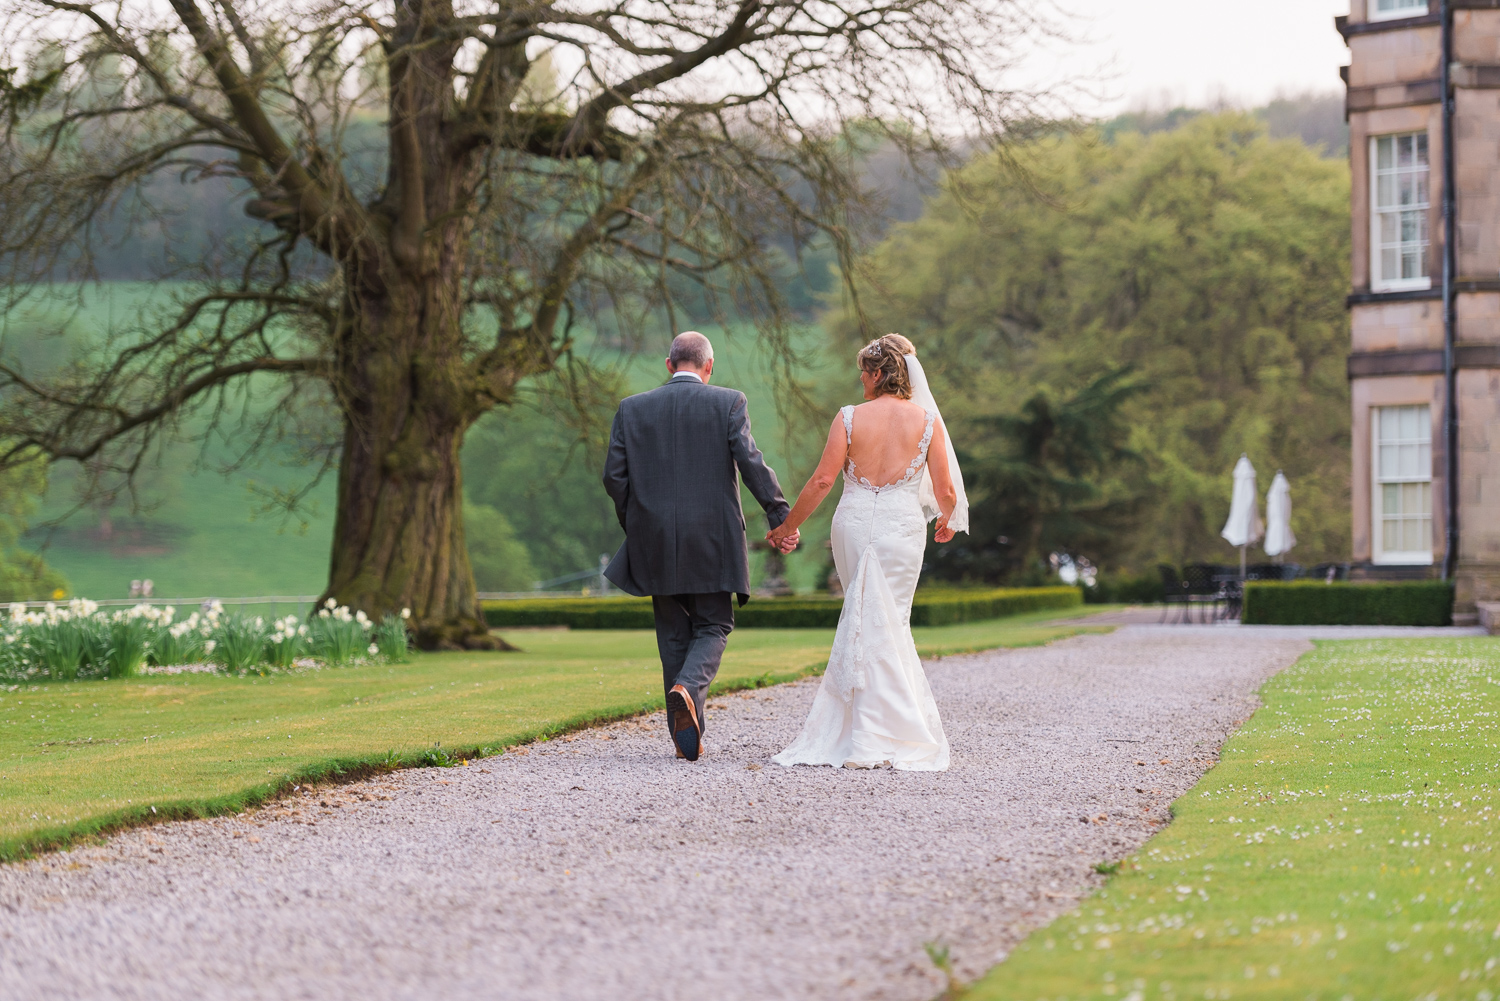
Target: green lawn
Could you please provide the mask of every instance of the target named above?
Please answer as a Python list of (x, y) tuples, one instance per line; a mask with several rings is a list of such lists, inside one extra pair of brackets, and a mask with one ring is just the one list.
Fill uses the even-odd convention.
[(1225, 745), (1220, 763), (1174, 807), (1177, 818), (1078, 909), (1036, 933), (965, 995), (966, 1001), (1108, 998), (1125, 999), (1493, 999), (1500, 991), (1500, 860), (1496, 856), (1500, 737), (1500, 640), (1414, 640), (1325, 643), (1263, 688), (1264, 707)]
[[(241, 678), (199, 674), (20, 686), (0, 690), (0, 860), (68, 842), (80, 836), (156, 817), (204, 815), (229, 811), (274, 795), (296, 781), (421, 762), (438, 743), (444, 754), (499, 748), (563, 730), (660, 706), (662, 694), (654, 637), (650, 631), (555, 631), (507, 633), (525, 652), (417, 655), (412, 663)], [(741, 630), (733, 635), (717, 686), (731, 688), (787, 680), (823, 669), (832, 630)], [(915, 632), (927, 657), (998, 646), (1026, 646), (1091, 629), (1084, 619), (1048, 626), (1056, 611)]]

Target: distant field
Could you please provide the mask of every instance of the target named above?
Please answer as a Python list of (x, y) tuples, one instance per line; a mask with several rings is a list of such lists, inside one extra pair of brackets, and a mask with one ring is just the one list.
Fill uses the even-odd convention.
[[(161, 597), (230, 597), (273, 594), (317, 594), (325, 584), (335, 500), (332, 477), (311, 494), (306, 528), (273, 516), (256, 519), (253, 483), (287, 486), (299, 482), (305, 471), (281, 466), (273, 460), (226, 478), (211, 471), (192, 471), (196, 450), (189, 445), (169, 449), (163, 467), (142, 477), (141, 511), (134, 516), (124, 500), (112, 510), (113, 532), (104, 534), (95, 511), (76, 512), (55, 533), (33, 533), (26, 541), (69, 579), (72, 593), (95, 598), (126, 598), (131, 580), (150, 578)], [(64, 329), (68, 336), (86, 336), (133, 322), (141, 307), (165, 300), (175, 289), (170, 283), (112, 283), (85, 296), (85, 304), (59, 302), (16, 310), (1, 321), (8, 345), (37, 365), (61, 358), (67, 341), (50, 334)], [(807, 469), (790, 473), (784, 437), (765, 361), (750, 329), (731, 335), (705, 325), (717, 347), (716, 383), (746, 390), (758, 443), (781, 474), (785, 491), (794, 496)], [(798, 589), (811, 589), (824, 571), (827, 514), (806, 533), (807, 545), (789, 561), (789, 578)], [(61, 517), (75, 505), (68, 469), (60, 466), (35, 522)], [(666, 374), (654, 353), (629, 362), (627, 374), (635, 390), (650, 388)], [(848, 377), (849, 400), (857, 399), (857, 379)], [(224, 446), (209, 449), (210, 460), (229, 454)], [(815, 365), (806, 374), (817, 377), (821, 370)]]
[[(0, 859), (154, 817), (209, 815), (236, 810), (307, 779), (326, 778), (342, 770), (420, 764), (428, 752), (485, 754), (550, 733), (662, 706), (660, 667), (651, 631), (546, 631), (507, 633), (525, 652), (418, 654), (413, 662), (242, 678), (200, 674), (20, 686), (0, 690)], [(745, 630), (732, 637), (716, 690), (783, 681), (823, 670), (833, 630)], [(956, 626), (914, 630), (919, 648), (929, 657), (983, 648), (1036, 645), (1080, 632), (1109, 629), (1088, 625), (1086, 617), (1052, 625), (1051, 612)]]

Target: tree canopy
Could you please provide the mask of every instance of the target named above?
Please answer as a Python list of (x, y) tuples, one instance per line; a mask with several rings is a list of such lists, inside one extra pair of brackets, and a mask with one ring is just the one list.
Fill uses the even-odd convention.
[[(942, 395), (957, 446), (983, 468), (997, 450), (1013, 464), (1025, 455), (1014, 425), (1044, 416), (1021, 408), (1037, 394), (1075, 403), (1095, 380), (1126, 369), (1135, 392), (1119, 402), (1120, 448), (1139, 459), (1101, 465), (1075, 505), (1133, 514), (1050, 535), (1052, 542), (1106, 566), (1143, 569), (1157, 560), (1230, 559), (1219, 534), (1231, 496), (1230, 470), (1241, 452), (1251, 455), (1265, 488), (1279, 468), (1291, 481), (1298, 560), (1346, 558), (1349, 544), (1349, 400), (1344, 368), (1348, 331), (1344, 302), (1349, 280), (1349, 179), (1346, 167), (1293, 140), (1272, 140), (1249, 115), (1201, 115), (1175, 131), (1103, 139), (1097, 132), (1049, 136), (1013, 154), (1028, 168), (1022, 176), (996, 157), (982, 156), (952, 174), (919, 220), (901, 225), (865, 260), (858, 277), (871, 324), (912, 336)], [(993, 549), (1024, 533), (986, 524), (987, 536), (958, 541), (953, 565), (1005, 567)], [(981, 483), (977, 504), (1036, 510), (1013, 475)], [(848, 311), (839, 328), (847, 341), (859, 336)], [(1051, 486), (1059, 513), (1068, 506)]]
[(105, 219), (164, 228), (155, 203), (164, 179), (217, 184), (258, 227), (182, 264), (178, 277), (196, 282), (177, 302), (45, 373), (0, 359), (0, 466), (40, 457), (80, 461), (100, 477), (130, 477), (189, 414), (231, 419), (235, 386), (273, 376), (279, 396), (247, 438), (252, 444), (289, 437), (305, 444), (309, 460), (337, 470), (339, 498), (327, 595), (376, 615), (409, 605), (424, 646), (487, 645), (464, 534), (459, 452), (466, 431), (488, 410), (511, 403), (524, 380), (563, 368), (581, 323), (684, 326), (682, 288), (697, 311), (752, 319), (770, 344), (785, 343), (784, 261), (816, 237), (851, 259), (863, 200), (853, 162), (862, 143), (881, 142), (943, 163), (958, 149), (989, 148), (1038, 115), (1037, 95), (1008, 87), (1005, 76), (1049, 25), (1021, 0), (783, 0), (544, 2), (537, 0), (322, 2), (0, 0), (6, 52), (32, 54), (25, 75), (5, 74), (6, 130), (0, 143), (0, 281), (12, 300), (91, 273)]

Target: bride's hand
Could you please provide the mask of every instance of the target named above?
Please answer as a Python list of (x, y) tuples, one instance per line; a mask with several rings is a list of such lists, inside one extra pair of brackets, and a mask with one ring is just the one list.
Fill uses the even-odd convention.
[(796, 530), (787, 522), (783, 522), (780, 526), (767, 532), (765, 538), (769, 544), (778, 548), (783, 548), (787, 539), (796, 534)]
[(948, 527), (948, 519), (945, 517), (939, 517), (936, 526), (934, 538), (937, 543), (945, 543), (950, 541), (954, 538), (956, 534), (954, 530)]

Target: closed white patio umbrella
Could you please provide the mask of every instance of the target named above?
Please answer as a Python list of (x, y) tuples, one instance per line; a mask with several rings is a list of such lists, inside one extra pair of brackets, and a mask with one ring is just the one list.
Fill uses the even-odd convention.
[(1256, 473), (1247, 456), (1242, 454), (1233, 471), (1234, 482), (1230, 514), (1220, 535), (1232, 544), (1240, 548), (1241, 576), (1245, 576), (1246, 562), (1246, 547), (1262, 537), (1264, 528), (1259, 514), (1256, 484)]
[(1264, 548), (1268, 556), (1275, 557), (1283, 555), (1296, 545), (1296, 538), (1290, 525), (1291, 503), (1289, 483), (1283, 473), (1279, 469), (1268, 492), (1266, 514), (1267, 525)]

